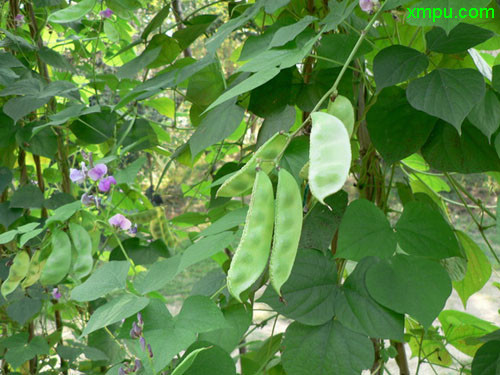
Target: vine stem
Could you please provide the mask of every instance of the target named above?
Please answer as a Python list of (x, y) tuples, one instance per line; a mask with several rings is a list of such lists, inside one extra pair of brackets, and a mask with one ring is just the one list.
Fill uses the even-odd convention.
[[(323, 96), (318, 102), (310, 113), (298, 128), (292, 133), (287, 142), (283, 150), (278, 157), (279, 159), (292, 140), (302, 129), (309, 122), (311, 118), (311, 114), (317, 111), (326, 100), (332, 96), (337, 95), (338, 91), (337, 90), (341, 80), (348, 69), (350, 64), (364, 40), (368, 32), (375, 22), (380, 14), (383, 10), (385, 4), (381, 4), (380, 6), (364, 29), (362, 30), (358, 39), (350, 54), (346, 60), (333, 85)], [(321, 32), (326, 29), (324, 27)]]

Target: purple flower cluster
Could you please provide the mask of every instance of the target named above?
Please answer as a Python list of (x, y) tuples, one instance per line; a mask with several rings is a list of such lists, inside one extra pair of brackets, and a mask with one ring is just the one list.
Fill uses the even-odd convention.
[[(133, 339), (139, 339), (139, 342), (142, 349), (144, 352), (147, 349), (149, 357), (153, 359), (153, 354), (152, 349), (150, 344), (146, 344), (145, 337), (144, 339), (143, 332), (144, 322), (140, 311), (137, 315), (137, 323), (135, 320), (132, 324), (132, 327), (130, 331), (130, 337)], [(119, 375), (123, 375), (135, 372), (142, 367), (141, 363), (137, 358), (133, 367), (127, 367), (127, 366), (119, 368)]]
[(361, 8), (364, 12), (371, 13), (373, 12), (375, 8), (379, 5), (379, 1), (377, 0), (359, 0), (359, 4)]
[(131, 221), (121, 214), (116, 214), (108, 220), (109, 224), (113, 226), (114, 227), (119, 228), (123, 230), (127, 230), (131, 229)]
[(97, 164), (88, 170), (86, 165), (83, 161), (81, 164), (81, 169), (70, 168), (70, 179), (75, 183), (83, 183), (88, 176), (93, 182), (98, 182), (98, 187), (99, 191), (104, 192), (108, 192), (111, 188), (111, 186), (117, 184), (116, 179), (112, 176), (106, 176), (108, 169), (106, 165), (102, 163)]
[(100, 13), (99, 13), (102, 18), (106, 18), (106, 19), (111, 17), (114, 13), (111, 9), (107, 8), (104, 10), (100, 11)]
[(54, 289), (53, 287), (52, 294), (51, 292), (53, 298), (56, 300), (59, 300), (62, 296), (58, 288), (56, 286)]

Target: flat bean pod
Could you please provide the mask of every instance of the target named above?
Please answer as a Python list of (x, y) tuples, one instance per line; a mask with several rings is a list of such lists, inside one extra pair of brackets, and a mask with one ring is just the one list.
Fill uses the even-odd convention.
[(303, 215), (302, 199), (299, 187), (294, 177), (285, 169), (281, 168), (279, 173), (276, 197), (275, 211), (274, 240), (270, 258), (269, 271), (270, 280), (271, 284), (278, 294), (281, 295), (281, 288), (288, 279), (290, 275), (296, 256), (301, 235)]
[(240, 296), (242, 292), (249, 288), (259, 277), (265, 269), (269, 256), (272, 238), (274, 219), (274, 197), (272, 184), (265, 171), (258, 171), (256, 177), (253, 188), (251, 199), (243, 232), (239, 245), (232, 260), (228, 273), (227, 282), (228, 290), (237, 300), (241, 302)]
[(323, 204), (326, 197), (340, 190), (344, 185), (349, 173), (351, 161), (351, 154), (350, 137), (344, 125), (339, 119), (332, 115), (321, 112), (315, 112), (311, 114), (312, 122), (312, 127), (310, 137), (310, 155), (309, 178), (309, 184), (311, 192), (316, 199)]
[(165, 216), (163, 212), (157, 216), (157, 218), (151, 221), (150, 226), (150, 231), (154, 239), (162, 239), (166, 243), (169, 248), (175, 247), (176, 243), (175, 239), (170, 228), (170, 224)]
[(267, 174), (273, 169), (275, 164), (274, 159), (280, 155), (286, 145), (288, 139), (288, 135), (276, 133), (258, 149), (248, 162), (238, 171), (224, 182), (218, 190), (217, 192), (217, 196), (222, 197), (230, 197), (246, 195), (251, 191), (256, 175), (256, 167), (258, 166)]
[(4, 297), (8, 295), (14, 291), (26, 275), (28, 271), (30, 262), (29, 255), (25, 251), (21, 251), (17, 253), (9, 270), (9, 274), (6, 280), (2, 284), (1, 288), (1, 292)]
[(348, 132), (350, 138), (353, 132), (355, 120), (355, 115), (353, 106), (349, 99), (341, 95), (338, 95), (333, 102), (331, 100), (328, 106), (327, 113), (332, 115), (341, 120)]
[(155, 208), (128, 215), (129, 219), (138, 224), (147, 224), (158, 217), (162, 212), (158, 209), (159, 207)]
[(71, 262), (71, 242), (68, 235), (63, 231), (58, 229), (53, 232), (51, 240), (52, 244), (52, 250), (41, 273), (40, 281), (44, 285), (49, 285), (56, 284), (64, 278), (70, 270)]
[(21, 285), (24, 289), (36, 283), (40, 278), (41, 274), (45, 261), (41, 261), (40, 258), (42, 251), (38, 249), (33, 255), (29, 264), (29, 268), (26, 276)]
[(75, 223), (69, 223), (69, 229), (71, 237), (74, 247), (76, 251), (76, 258), (73, 264), (73, 272), (76, 278), (80, 279), (87, 275), (91, 272), (93, 266), (92, 247), (92, 241), (90, 236), (86, 230), (80, 225)]

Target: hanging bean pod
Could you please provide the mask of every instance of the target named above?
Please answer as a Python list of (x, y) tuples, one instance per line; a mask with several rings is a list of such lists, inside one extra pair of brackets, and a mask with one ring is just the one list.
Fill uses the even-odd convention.
[(26, 275), (28, 271), (30, 262), (29, 255), (25, 251), (21, 251), (17, 253), (9, 270), (9, 274), (6, 280), (3, 281), (1, 288), (1, 292), (4, 297), (8, 295), (14, 291)]
[(285, 169), (281, 168), (279, 173), (276, 197), (275, 212), (274, 240), (270, 258), (269, 271), (270, 280), (271, 284), (279, 295), (281, 295), (281, 288), (288, 279), (290, 275), (295, 259), (297, 252), (301, 234), (303, 214), (302, 199), (299, 187), (296, 182), (295, 178)]
[(348, 132), (350, 138), (353, 132), (355, 120), (355, 115), (353, 106), (349, 99), (341, 95), (337, 95), (334, 101), (330, 101), (327, 109), (327, 113), (332, 115), (341, 120)]
[(70, 269), (71, 263), (71, 243), (68, 235), (63, 231), (58, 229), (53, 232), (51, 240), (52, 244), (52, 250), (41, 273), (40, 281), (44, 285), (49, 285), (56, 284), (62, 280), (66, 276)]
[(218, 190), (216, 195), (219, 197), (232, 197), (246, 195), (251, 191), (255, 178), (257, 164), (267, 175), (273, 168), (276, 163), (274, 159), (278, 157), (283, 150), (287, 143), (288, 135), (277, 133), (267, 141), (259, 148), (248, 162), (238, 171), (224, 182)]
[(41, 273), (46, 260), (40, 262), (40, 258), (42, 251), (38, 249), (33, 255), (29, 264), (29, 268), (27, 274), (25, 278), (21, 284), (22, 288), (26, 288), (36, 283), (40, 279)]
[(253, 187), (252, 195), (242, 236), (238, 247), (232, 260), (227, 279), (228, 290), (237, 300), (241, 302), (240, 296), (242, 292), (249, 288), (259, 277), (265, 269), (269, 256), (273, 230), (274, 212), (274, 197), (272, 184), (265, 171), (258, 171)]
[(72, 241), (77, 255), (75, 260), (73, 264), (73, 272), (75, 277), (79, 279), (87, 275), (91, 272), (93, 266), (92, 247), (92, 241), (90, 236), (86, 230), (80, 225), (75, 223), (69, 223), (69, 229)]
[(315, 112), (311, 114), (312, 122), (312, 126), (310, 138), (310, 155), (309, 178), (309, 184), (311, 192), (316, 199), (323, 204), (326, 197), (340, 190), (347, 179), (349, 173), (351, 161), (351, 151), (349, 135), (343, 123), (336, 117), (326, 113), (320, 112)]

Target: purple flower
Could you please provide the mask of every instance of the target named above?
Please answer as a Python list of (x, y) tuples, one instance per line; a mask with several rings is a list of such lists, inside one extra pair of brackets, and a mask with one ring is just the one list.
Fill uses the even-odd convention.
[(110, 18), (113, 14), (114, 12), (110, 9), (108, 8), (104, 10), (99, 13), (101, 17), (106, 18)]
[(137, 313), (137, 319), (139, 326), (143, 326), (144, 324), (143, 317), (142, 319), (142, 315), (139, 311), (139, 313)]
[(115, 185), (117, 183), (114, 177), (113, 176), (109, 176), (104, 178), (99, 182), (98, 187), (101, 192), (108, 192), (110, 189), (112, 184)]
[(24, 15), (20, 14), (17, 14), (14, 19), (14, 24), (15, 22), (16, 27), (21, 27), (24, 23)]
[(140, 360), (139, 359), (135, 359), (135, 361), (133, 369), (134, 372), (141, 369), (142, 368), (142, 364)]
[(142, 329), (138, 326), (136, 322), (133, 322), (133, 325), (131, 330), (130, 331), (130, 337), (134, 339), (141, 337), (142, 333)]
[(81, 200), (82, 204), (86, 206), (90, 206), (94, 204), (94, 196), (87, 193), (84, 193), (81, 198)]
[(70, 179), (75, 183), (82, 183), (85, 179), (85, 174), (83, 171), (76, 169), (71, 168), (70, 171)]
[(96, 181), (103, 177), (107, 172), (108, 170), (106, 165), (104, 164), (97, 164), (94, 168), (90, 169), (88, 173), (89, 177), (93, 180)]
[(57, 287), (55, 288), (53, 288), (52, 293), (52, 297), (57, 300), (59, 300), (62, 296)]
[(359, 0), (359, 4), (362, 10), (368, 13), (369, 13), (373, 12), (375, 5), (376, 7), (379, 3), (379, 1), (377, 0)]
[(149, 357), (152, 358), (153, 358), (153, 354), (152, 349), (150, 344), (147, 344), (147, 348), (149, 353)]
[[(145, 346), (146, 344), (145, 339), (142, 335), (140, 338), (140, 345), (143, 351), (145, 350)], [(148, 345), (149, 347), (149, 344)]]
[(133, 226), (129, 229), (129, 234), (132, 235), (136, 235), (138, 231), (138, 227), (137, 224), (133, 224), (135, 225)]
[(120, 228), (123, 230), (128, 230), (131, 226), (131, 222), (127, 218), (120, 214), (116, 214), (108, 220), (109, 224), (110, 224), (115, 227)]
[(121, 366), (118, 372), (119, 375), (125, 375), (129, 372), (127, 371), (122, 367)]

